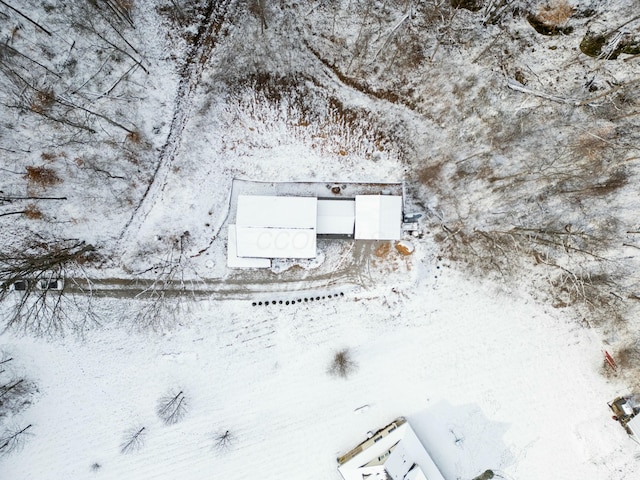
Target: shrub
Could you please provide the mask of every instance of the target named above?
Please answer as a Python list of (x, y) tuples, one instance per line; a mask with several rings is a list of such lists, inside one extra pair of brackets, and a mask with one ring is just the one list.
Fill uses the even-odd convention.
[(357, 367), (357, 363), (352, 359), (351, 353), (349, 349), (346, 348), (335, 352), (332, 363), (329, 368), (329, 373), (335, 376), (346, 378), (354, 372)]
[(49, 110), (55, 101), (55, 95), (52, 89), (45, 90), (37, 91), (31, 101), (30, 108), (34, 112), (42, 114)]
[(538, 12), (538, 18), (549, 26), (560, 26), (564, 25), (574, 12), (574, 7), (569, 4), (567, 0), (555, 0), (544, 5)]
[(37, 220), (42, 219), (43, 215), (39, 208), (34, 204), (29, 204), (27, 206), (23, 212), (23, 215), (28, 218), (31, 219)]
[(35, 185), (42, 187), (46, 187), (55, 185), (63, 182), (53, 169), (42, 166), (41, 167), (27, 166), (26, 169), (27, 172), (25, 176), (29, 183)]

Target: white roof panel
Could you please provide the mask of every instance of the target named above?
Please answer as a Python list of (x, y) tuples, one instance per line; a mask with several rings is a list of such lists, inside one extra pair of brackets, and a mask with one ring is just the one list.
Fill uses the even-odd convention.
[(640, 416), (634, 416), (627, 424), (627, 426), (631, 431), (636, 438), (637, 441), (640, 442)]
[(317, 198), (313, 197), (263, 196), (239, 195), (237, 203), (237, 213), (236, 226), (241, 227), (293, 228), (316, 228)]
[(236, 241), (237, 255), (241, 257), (274, 258), (316, 258), (316, 233), (315, 228), (278, 228), (244, 227), (237, 225), (236, 230), (237, 234)]
[(355, 202), (353, 199), (345, 200), (318, 200), (317, 205), (317, 234), (354, 235), (355, 213)]
[(416, 466), (408, 472), (404, 478), (404, 480), (429, 480), (421, 469), (420, 467)]
[(236, 246), (237, 242), (236, 233), (236, 225), (229, 225), (228, 233), (227, 258), (227, 266), (230, 268), (268, 268), (272, 265), (270, 259), (264, 258), (238, 257)]
[[(370, 463), (376, 464), (382, 459), (384, 471), (393, 479), (406, 477), (418, 480), (424, 478), (428, 480), (444, 480), (444, 478), (436, 465), (408, 423), (403, 423), (390, 433), (371, 443), (354, 456), (338, 467), (338, 469), (344, 480), (362, 480), (364, 474), (373, 473), (372, 467), (364, 466)], [(419, 467), (419, 471), (410, 470), (414, 463)], [(393, 450), (390, 456), (385, 455), (389, 450)]]
[(402, 196), (380, 195), (357, 195), (355, 201), (355, 239), (384, 240), (396, 240), (401, 238), (402, 204)]

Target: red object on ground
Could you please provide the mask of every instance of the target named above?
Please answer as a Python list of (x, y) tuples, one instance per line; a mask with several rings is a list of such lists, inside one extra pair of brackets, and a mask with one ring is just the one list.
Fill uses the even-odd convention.
[(607, 352), (609, 351), (604, 350), (604, 353), (605, 359), (608, 365), (615, 371), (617, 370), (617, 365), (615, 361), (612, 356)]

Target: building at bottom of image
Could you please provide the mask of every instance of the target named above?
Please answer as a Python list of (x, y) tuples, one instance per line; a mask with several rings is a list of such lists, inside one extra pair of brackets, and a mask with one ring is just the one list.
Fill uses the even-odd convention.
[(344, 480), (445, 480), (440, 471), (404, 417), (401, 417), (379, 430), (346, 454), (338, 458), (338, 469)]

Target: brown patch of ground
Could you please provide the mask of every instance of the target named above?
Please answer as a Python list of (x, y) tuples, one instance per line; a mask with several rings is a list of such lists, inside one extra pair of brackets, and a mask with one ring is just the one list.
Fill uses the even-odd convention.
[(382, 259), (382, 258), (386, 258), (388, 257), (391, 250), (391, 243), (389, 242), (383, 242), (378, 245), (374, 251), (375, 258), (376, 257)]

